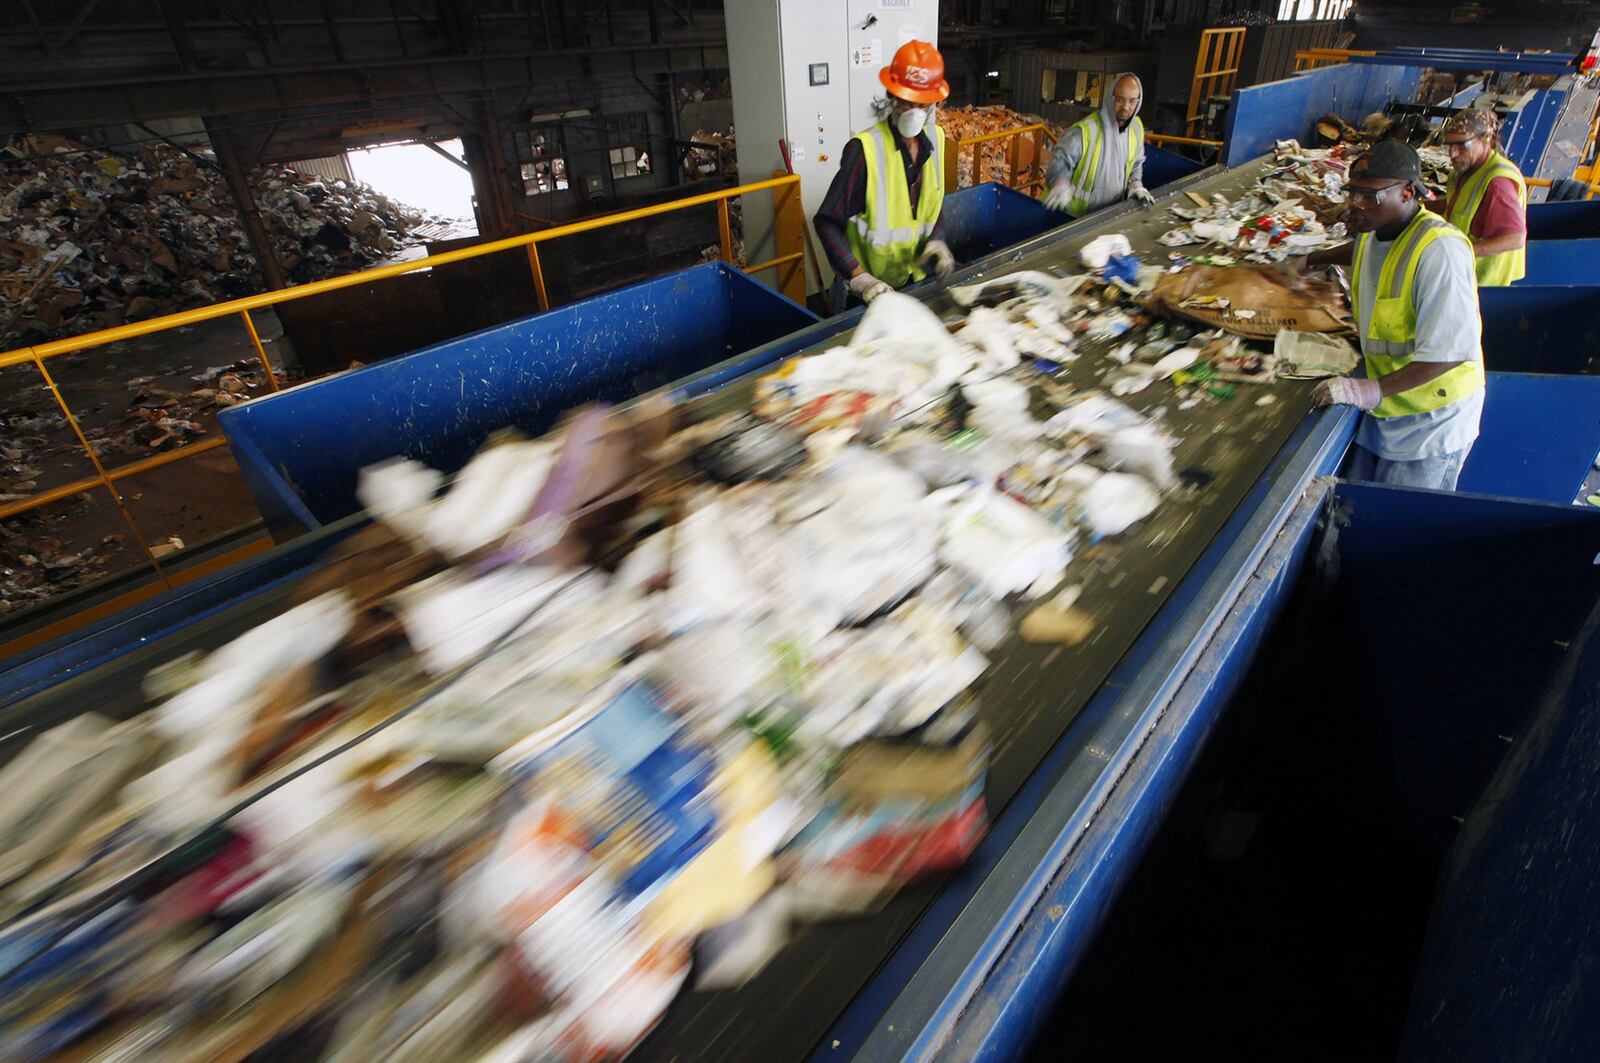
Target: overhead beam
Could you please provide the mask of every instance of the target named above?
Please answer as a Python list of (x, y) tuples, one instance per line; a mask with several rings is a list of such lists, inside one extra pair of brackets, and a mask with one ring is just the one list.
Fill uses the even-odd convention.
[(447, 151), (431, 140), (419, 140), (417, 142), (464, 170), (471, 172), (471, 166), (464, 160)]
[(139, 123), (202, 114), (217, 115), (397, 98), (521, 88), (553, 79), (583, 77), (583, 63), (590, 60), (594, 77), (630, 77), (638, 74), (683, 73), (726, 67), (728, 60), (724, 42), (694, 44), (543, 51), (509, 55), (465, 56), (404, 59), (329, 67), (273, 68), (183, 73), (136, 79), (104, 79), (87, 82), (0, 86), (0, 134)]
[(213, 148), (232, 196), (248, 241), (256, 258), (266, 287), (272, 291), (286, 287), (285, 278), (272, 246), (272, 242), (263, 222), (243, 165), (229, 132), (207, 117), (204, 121)]

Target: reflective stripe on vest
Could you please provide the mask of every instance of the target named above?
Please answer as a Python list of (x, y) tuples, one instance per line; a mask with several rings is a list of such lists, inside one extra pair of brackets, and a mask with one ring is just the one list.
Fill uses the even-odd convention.
[[(1391, 343), (1411, 343), (1415, 341), (1416, 311), (1414, 282), (1423, 251), (1438, 238), (1467, 239), (1457, 228), (1427, 210), (1420, 210), (1390, 247), (1381, 266), (1366, 339)], [(1478, 360), (1462, 363), (1430, 381), (1396, 395), (1384, 397), (1371, 414), (1380, 417), (1406, 416), (1441, 408), (1477, 392), (1485, 385), (1481, 352)], [(1412, 361), (1411, 355), (1396, 356), (1367, 354), (1363, 343), (1363, 353), (1368, 377), (1376, 380), (1400, 370)], [(1359, 324), (1361, 281), (1364, 261), (1374, 235), (1366, 232), (1358, 238), (1354, 254), (1351, 290), (1353, 311)]]
[[(1068, 212), (1078, 218), (1089, 212), (1088, 202), (1099, 173), (1103, 142), (1101, 125), (1096, 114), (1076, 122), (1074, 128), (1080, 129), (1081, 143), (1081, 154), (1072, 176), (1073, 194), (1068, 203)], [(1129, 141), (1123, 180), (1124, 188), (1129, 183), (1135, 162), (1142, 150), (1144, 133), (1141, 119), (1136, 115), (1130, 122), (1128, 129)]]
[(866, 166), (865, 208), (846, 232), (852, 252), (866, 271), (896, 288), (925, 277), (917, 260), (941, 213), (943, 197), (945, 136), (942, 128), (934, 126), (933, 156), (923, 163), (920, 194), (913, 214), (904, 166), (899, 157), (899, 148), (887, 122), (881, 122), (854, 137), (862, 145)]
[[(1448, 181), (1448, 192), (1452, 206), (1447, 219), (1464, 233), (1470, 233), (1471, 225), (1492, 181), (1498, 178), (1511, 179), (1516, 186), (1521, 206), (1527, 210), (1527, 190), (1525, 180), (1515, 164), (1497, 150), (1461, 183), (1453, 172)], [(1505, 286), (1526, 276), (1524, 247), (1496, 255), (1476, 258), (1475, 265), (1479, 286)]]

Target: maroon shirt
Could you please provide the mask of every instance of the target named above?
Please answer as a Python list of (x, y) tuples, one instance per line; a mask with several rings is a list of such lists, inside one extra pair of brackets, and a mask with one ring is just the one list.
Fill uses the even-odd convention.
[[(1475, 240), (1526, 232), (1526, 215), (1514, 182), (1509, 178), (1496, 178), (1490, 182), (1470, 224), (1468, 235)], [(1446, 199), (1444, 215), (1448, 217), (1456, 202), (1456, 198), (1465, 182), (1464, 178), (1456, 185), (1456, 192)]]

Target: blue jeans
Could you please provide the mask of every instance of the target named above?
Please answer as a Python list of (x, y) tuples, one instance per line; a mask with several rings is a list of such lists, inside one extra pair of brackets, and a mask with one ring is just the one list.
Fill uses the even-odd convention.
[(1454, 492), (1464, 462), (1470, 448), (1444, 455), (1408, 461), (1392, 461), (1378, 456), (1358, 444), (1353, 447), (1345, 473), (1346, 479), (1411, 487), (1428, 488)]

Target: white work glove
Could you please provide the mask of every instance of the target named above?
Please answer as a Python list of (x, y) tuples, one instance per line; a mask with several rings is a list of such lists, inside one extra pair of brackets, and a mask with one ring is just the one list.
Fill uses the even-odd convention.
[(1364, 411), (1370, 411), (1378, 405), (1382, 398), (1381, 384), (1376, 380), (1347, 377), (1335, 377), (1320, 382), (1313, 391), (1313, 402), (1319, 406), (1342, 404), (1351, 405)]
[(1141, 184), (1136, 183), (1130, 185), (1128, 191), (1128, 197), (1129, 199), (1142, 204), (1150, 204), (1154, 202), (1154, 196)]
[(1051, 210), (1066, 212), (1073, 197), (1073, 189), (1069, 181), (1060, 181), (1051, 187), (1044, 201), (1044, 205)]
[(849, 282), (849, 289), (853, 292), (865, 303), (869, 304), (879, 296), (893, 290), (890, 285), (869, 273), (865, 272), (851, 278)]
[(955, 260), (952, 252), (946, 243), (940, 240), (932, 240), (925, 247), (918, 263), (926, 270), (941, 278), (946, 277), (952, 273), (955, 267)]

